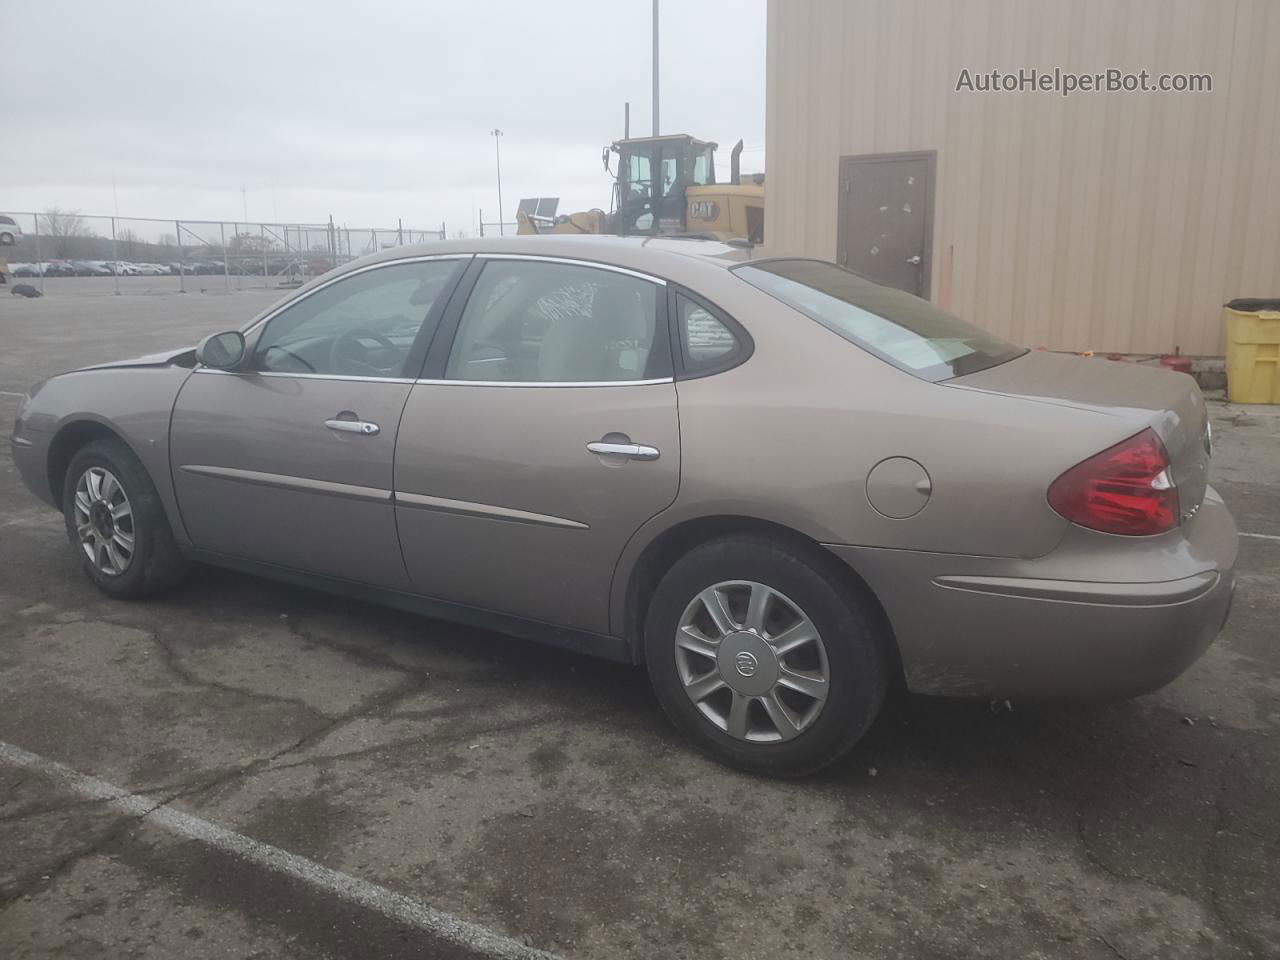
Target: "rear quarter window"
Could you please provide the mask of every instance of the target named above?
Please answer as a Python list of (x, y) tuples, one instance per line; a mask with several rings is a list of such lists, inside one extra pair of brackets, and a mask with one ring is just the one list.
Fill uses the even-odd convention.
[(748, 359), (754, 346), (749, 335), (740, 325), (717, 308), (682, 289), (674, 292), (672, 303), (676, 322), (674, 327), (680, 359), (681, 377), (699, 377), (721, 372), (736, 366)]
[(680, 294), (677, 299), (681, 338), (685, 359), (686, 368), (695, 371), (718, 365), (730, 358), (740, 349), (738, 340), (725, 324), (714, 316), (711, 311)]

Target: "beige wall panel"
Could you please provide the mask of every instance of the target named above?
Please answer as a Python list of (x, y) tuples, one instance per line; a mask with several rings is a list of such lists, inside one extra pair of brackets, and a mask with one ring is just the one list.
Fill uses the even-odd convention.
[[(769, 0), (767, 115), (767, 252), (835, 257), (841, 156), (916, 150), (937, 150), (931, 291), (934, 299), (1017, 342), (1056, 349), (1222, 354), (1221, 303), (1236, 296), (1280, 296), (1280, 56), (1280, 2), (1273, 0), (971, 0)], [(1023, 66), (1083, 71), (1119, 69), (1212, 73), (1213, 94), (979, 94), (954, 91), (959, 70), (1016, 69)]]

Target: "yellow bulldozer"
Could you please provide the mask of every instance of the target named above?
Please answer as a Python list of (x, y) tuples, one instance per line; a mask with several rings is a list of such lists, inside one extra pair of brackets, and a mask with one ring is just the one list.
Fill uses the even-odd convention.
[[(731, 151), (731, 170), (728, 182), (717, 182), (715, 164), (717, 144), (680, 134), (617, 140), (604, 149), (602, 159), (606, 170), (614, 177), (613, 195), (608, 213), (600, 208), (556, 216), (553, 202), (534, 198), (521, 201), (517, 214), (518, 234), (615, 234), (625, 236), (684, 235), (725, 240), (743, 240), (754, 245), (764, 241), (764, 176), (756, 173), (743, 182), (738, 161), (744, 144), (740, 140)], [(616, 154), (616, 172), (610, 163)]]

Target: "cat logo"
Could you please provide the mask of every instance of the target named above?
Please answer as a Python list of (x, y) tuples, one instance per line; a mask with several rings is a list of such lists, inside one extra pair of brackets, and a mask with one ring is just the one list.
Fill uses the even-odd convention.
[(709, 221), (713, 221), (717, 219), (719, 215), (719, 208), (717, 203), (712, 200), (698, 200), (692, 202), (690, 206), (690, 214), (691, 218)]

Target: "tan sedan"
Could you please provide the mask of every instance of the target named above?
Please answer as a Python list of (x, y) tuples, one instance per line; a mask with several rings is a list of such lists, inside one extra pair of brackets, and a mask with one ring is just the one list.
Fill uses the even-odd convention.
[(666, 713), (708, 753), (746, 770), (803, 775), (840, 758), (871, 725), (895, 676), (916, 692), (987, 697), (1132, 695), (1165, 684), (1195, 660), (1219, 631), (1229, 608), (1237, 534), (1222, 500), (1207, 484), (1210, 432), (1198, 386), (1183, 374), (1018, 349), (918, 299), (813, 259), (755, 259), (737, 247), (693, 240), (541, 237), (395, 248), (320, 277), (238, 329), (189, 348), (64, 374), (33, 388), (16, 421), (11, 451), (30, 489), (64, 513), (68, 535), (93, 582), (113, 597), (140, 598), (174, 582), (193, 561), (234, 567), (646, 666)]

